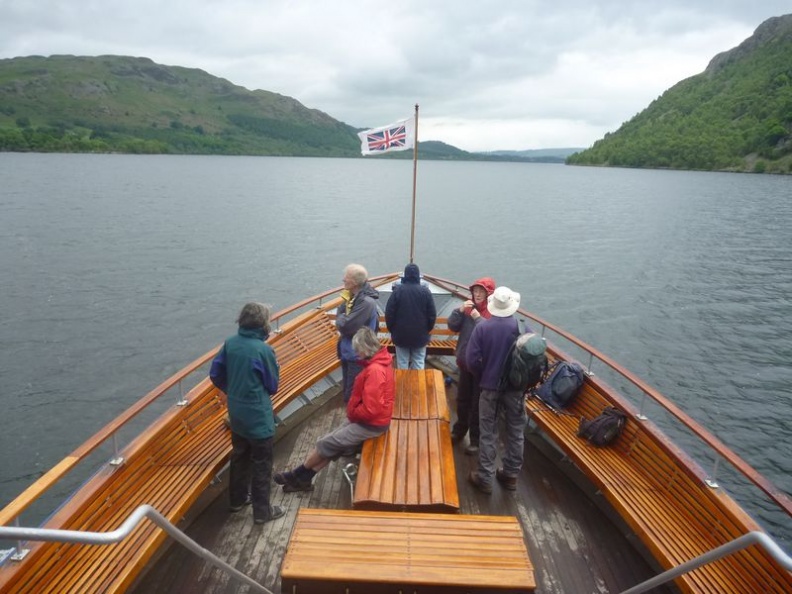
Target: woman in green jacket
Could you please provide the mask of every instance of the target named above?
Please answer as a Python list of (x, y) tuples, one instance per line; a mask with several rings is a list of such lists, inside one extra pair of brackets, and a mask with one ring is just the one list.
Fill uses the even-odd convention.
[(261, 524), (285, 515), (282, 507), (270, 505), (270, 496), (273, 455), (273, 439), (275, 428), (271, 396), (277, 392), (279, 381), (279, 367), (272, 347), (266, 343), (270, 330), (270, 307), (259, 303), (247, 303), (242, 309), (237, 321), (239, 328), (237, 334), (227, 339), (212, 363), (210, 371), (210, 380), (221, 390), (226, 393), (233, 449), (230, 462), (229, 509), (233, 514), (252, 502), (254, 523)]

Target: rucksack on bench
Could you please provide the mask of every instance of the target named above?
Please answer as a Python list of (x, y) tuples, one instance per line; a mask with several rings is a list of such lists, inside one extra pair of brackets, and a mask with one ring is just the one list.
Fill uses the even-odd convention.
[(573, 401), (581, 391), (585, 378), (585, 372), (580, 364), (561, 360), (552, 365), (549, 369), (541, 384), (531, 390), (531, 394), (537, 397), (554, 410), (563, 409)]
[(595, 446), (604, 446), (613, 442), (622, 432), (626, 423), (627, 415), (622, 411), (608, 405), (600, 415), (591, 420), (587, 420), (581, 416), (577, 435), (586, 439)]

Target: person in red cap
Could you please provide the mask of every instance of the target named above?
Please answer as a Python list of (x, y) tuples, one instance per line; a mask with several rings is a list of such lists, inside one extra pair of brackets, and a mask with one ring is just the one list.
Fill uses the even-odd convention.
[(471, 441), (465, 451), (468, 456), (478, 454), (479, 444), (479, 401), (480, 389), (478, 380), (470, 371), (465, 362), (466, 349), (473, 330), (477, 324), (490, 317), (487, 307), (487, 298), (495, 290), (495, 281), (489, 277), (483, 277), (473, 282), (470, 287), (471, 297), (450, 314), (447, 324), (449, 329), (459, 333), (456, 350), (456, 359), (459, 372), (459, 378), (457, 390), (457, 420), (452, 430), (452, 441), (456, 443), (461, 442), (469, 432)]

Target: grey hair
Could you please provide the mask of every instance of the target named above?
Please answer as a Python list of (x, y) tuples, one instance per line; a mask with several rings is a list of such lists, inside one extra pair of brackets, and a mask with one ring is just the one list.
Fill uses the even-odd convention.
[(357, 353), (364, 358), (369, 358), (376, 354), (382, 347), (374, 331), (366, 326), (358, 330), (354, 335), (352, 339), (352, 346), (356, 353)]
[(361, 287), (364, 285), (368, 277), (367, 271), (362, 265), (353, 263), (346, 266), (344, 270), (345, 276), (349, 275), (351, 279), (355, 282), (356, 286)]
[(271, 306), (264, 304), (255, 302), (251, 302), (244, 305), (238, 317), (237, 322), (240, 327), (248, 329), (263, 329), (268, 335), (271, 329), (270, 320)]

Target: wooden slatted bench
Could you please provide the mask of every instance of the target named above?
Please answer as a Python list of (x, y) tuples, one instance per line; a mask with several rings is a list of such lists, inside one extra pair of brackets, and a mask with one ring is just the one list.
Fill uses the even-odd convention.
[[(135, 508), (145, 503), (152, 505), (173, 521), (179, 520), (226, 462), (229, 436), (221, 421), (226, 412), (217, 389), (206, 379), (189, 393), (190, 405), (183, 408), (178, 416), (163, 417), (151, 428), (157, 439), (138, 439), (125, 449), (125, 463), (118, 467), (106, 467), (88, 481), (75, 498), (54, 514), (45, 526), (82, 531), (111, 531), (117, 529)], [(124, 591), (166, 535), (152, 523), (143, 521), (126, 540), (113, 545), (98, 546), (52, 543), (30, 543), (31, 551), (12, 575), (0, 575), (0, 591), (33, 592), (51, 589), (60, 592), (101, 592)]]
[[(665, 569), (678, 565), (759, 527), (728, 495), (707, 485), (704, 474), (682, 469), (674, 458), (689, 460), (684, 454), (661, 440), (648, 422), (629, 418), (622, 435), (608, 447), (598, 448), (576, 436), (579, 417), (594, 418), (607, 406), (613, 405), (595, 379), (587, 378), (582, 392), (564, 412), (569, 415), (556, 414), (534, 398), (527, 402), (531, 417), (593, 481), (602, 494), (623, 517)], [(685, 592), (723, 592), (729, 589), (727, 584), (742, 583), (746, 592), (792, 592), (792, 574), (779, 567), (759, 546), (750, 548), (678, 578), (675, 583)]]
[(443, 421), (450, 422), (450, 412), (446, 395), (444, 379), (442, 372), (436, 369), (414, 370), (396, 369), (395, 373), (396, 379), (396, 390), (394, 404), (393, 419), (438, 419)]
[[(106, 466), (87, 482), (73, 498), (50, 518), (45, 527), (84, 531), (106, 532), (117, 529), (136, 508), (143, 504), (150, 504), (172, 522), (178, 523), (225, 464), (231, 449), (230, 435), (223, 422), (226, 412), (223, 395), (206, 378), (186, 395), (187, 406), (172, 407), (145, 432), (123, 450), (125, 461), (119, 466)], [(63, 592), (121, 592), (131, 584), (165, 538), (166, 534), (149, 521), (143, 521), (127, 539), (113, 545), (99, 546), (50, 543), (29, 543), (30, 551), (22, 562), (0, 568), (0, 591), (33, 592), (48, 590)], [(333, 323), (323, 311), (313, 310), (289, 322), (289, 332), (273, 335), (272, 342), (281, 366), (281, 384), (272, 404), (277, 411), (298, 394), (339, 365), (335, 348), (337, 337)]]
[[(447, 318), (442, 317), (436, 319), (435, 326), (430, 336), (430, 340), (427, 346), (427, 354), (438, 355), (453, 355), (455, 352), (458, 335), (447, 327)], [(394, 345), (386, 325), (384, 317), (380, 315), (379, 337), (382, 344), (392, 350)]]
[(450, 432), (450, 420), (442, 374), (437, 370), (396, 370), (396, 396), (394, 404), (394, 417), (387, 432), (364, 443), (354, 491), (353, 507), (357, 509), (380, 509), (420, 511), (457, 512), (459, 508), (459, 498)]
[(274, 410), (279, 412), (294, 395), (301, 393), (317, 381), (340, 366), (336, 347), (338, 336), (333, 320), (328, 314), (320, 310), (313, 310), (291, 321), (289, 333), (276, 333), (269, 341), (275, 352), (280, 365), (281, 381), (278, 392), (272, 397)]
[(298, 594), (303, 592), (375, 593), (489, 592), (516, 593), (533, 592), (536, 586), (534, 571), (525, 546), (520, 525), (516, 518), (505, 516), (470, 516), (420, 513), (366, 512), (304, 508), (299, 510), (281, 569), (282, 593)]

